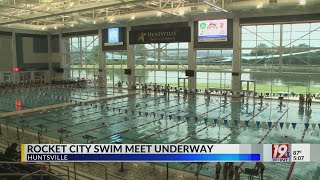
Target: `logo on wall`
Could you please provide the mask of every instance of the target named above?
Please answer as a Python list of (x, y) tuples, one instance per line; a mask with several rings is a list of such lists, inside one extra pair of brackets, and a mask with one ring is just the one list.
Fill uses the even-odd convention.
[(191, 40), (191, 32), (189, 27), (181, 27), (177, 28), (165, 29), (160, 29), (140, 30), (134, 30), (129, 32), (129, 36), (130, 44), (142, 44), (157, 43), (161, 43), (182, 42), (190, 42)]
[(139, 42), (140, 40), (143, 44), (145, 41), (145, 37), (147, 34), (143, 32), (142, 31), (140, 35), (139, 33), (138, 40)]

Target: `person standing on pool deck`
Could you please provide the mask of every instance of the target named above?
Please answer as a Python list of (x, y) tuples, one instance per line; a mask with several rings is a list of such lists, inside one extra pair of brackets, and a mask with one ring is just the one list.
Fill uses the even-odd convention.
[(307, 106), (311, 106), (312, 100), (312, 96), (310, 95), (308, 95), (307, 100)]
[(261, 180), (263, 180), (263, 175), (265, 168), (264, 164), (261, 162), (256, 162), (255, 167), (255, 169), (258, 169), (261, 175)]
[(225, 162), (223, 166), (223, 179), (226, 180), (227, 180), (229, 167), (229, 163), (227, 162)]
[(233, 180), (234, 173), (234, 169), (233, 162), (230, 162), (229, 165), (228, 179), (229, 180)]
[(221, 170), (221, 166), (220, 162), (217, 162), (215, 166), (216, 168), (215, 180), (219, 180)]
[[(240, 180), (240, 174), (242, 173), (242, 169), (238, 166), (235, 166), (235, 170), (234, 175), (235, 176), (234, 180)], [(239, 171), (240, 169), (240, 173)]]

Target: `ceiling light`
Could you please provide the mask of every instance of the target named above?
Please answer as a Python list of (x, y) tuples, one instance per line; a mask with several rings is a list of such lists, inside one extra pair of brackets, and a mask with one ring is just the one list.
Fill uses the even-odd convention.
[(74, 2), (71, 2), (69, 5), (71, 8), (74, 4)]
[(259, 2), (256, 7), (257, 9), (261, 9), (263, 7), (263, 3), (261, 2)]
[(74, 27), (74, 24), (71, 24), (71, 27)]
[(179, 13), (180, 16), (183, 16), (185, 12), (182, 10), (180, 10)]
[(94, 20), (93, 23), (94, 24), (98, 23)]
[(46, 10), (48, 11), (52, 8), (49, 7), (47, 7)]
[(299, 5), (306, 5), (306, 0), (300, 0), (299, 3)]
[(111, 22), (115, 21), (114, 20), (114, 17), (110, 17), (109, 20)]
[(42, 30), (46, 30), (46, 26), (44, 26), (43, 25)]
[(158, 17), (162, 16), (162, 12), (158, 12), (157, 15)]
[(54, 26), (54, 29), (57, 30), (57, 26)]
[(207, 9), (204, 9), (204, 13), (207, 13)]
[(131, 20), (134, 20), (135, 18), (135, 16), (131, 16)]

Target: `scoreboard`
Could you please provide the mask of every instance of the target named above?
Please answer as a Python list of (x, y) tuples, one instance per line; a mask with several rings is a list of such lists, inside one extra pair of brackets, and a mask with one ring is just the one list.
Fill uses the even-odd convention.
[(60, 162), (64, 161), (79, 162), (158, 162), (281, 162), (320, 162), (320, 156), (318, 152), (320, 148), (320, 144), (288, 144), (282, 143), (278, 144), (21, 144), (21, 162)]

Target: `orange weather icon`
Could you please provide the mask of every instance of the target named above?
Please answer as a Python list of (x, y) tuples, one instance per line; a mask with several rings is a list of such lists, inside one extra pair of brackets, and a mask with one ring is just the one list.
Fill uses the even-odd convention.
[(217, 29), (217, 25), (215, 23), (211, 22), (210, 22), (209, 27), (208, 25), (207, 29), (213, 29), (211, 28)]

